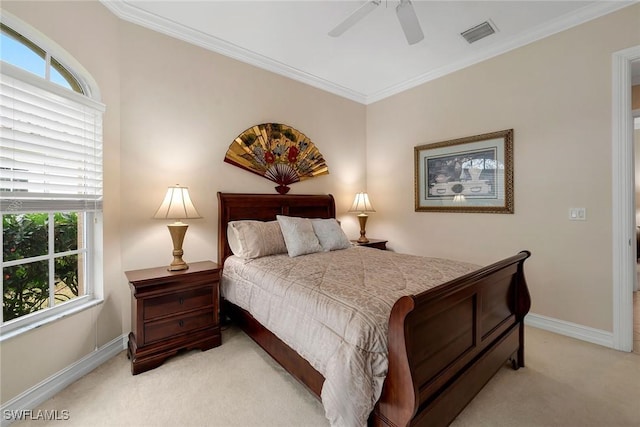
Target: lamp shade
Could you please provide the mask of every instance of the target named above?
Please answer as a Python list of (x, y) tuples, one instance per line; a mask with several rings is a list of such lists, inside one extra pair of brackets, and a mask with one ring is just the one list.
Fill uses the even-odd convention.
[(375, 212), (369, 200), (368, 194), (365, 192), (361, 192), (356, 194), (354, 201), (348, 212), (359, 212), (363, 213), (368, 212)]
[(201, 218), (200, 214), (199, 214), (191, 201), (187, 187), (182, 187), (177, 185), (168, 188), (166, 195), (161, 205), (158, 209), (154, 216), (155, 219), (188, 219)]

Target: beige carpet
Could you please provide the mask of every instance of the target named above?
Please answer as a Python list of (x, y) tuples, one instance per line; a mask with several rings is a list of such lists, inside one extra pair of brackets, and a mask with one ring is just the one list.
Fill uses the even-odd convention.
[[(36, 421), (13, 423), (14, 426), (170, 426), (327, 426), (322, 407), (310, 393), (276, 364), (242, 332), (232, 327), (223, 332), (223, 346), (204, 352), (194, 351), (181, 354), (169, 360), (159, 368), (136, 376), (130, 375), (129, 362), (123, 352), (37, 408), (44, 410), (69, 410), (69, 421)], [(499, 427), (544, 426), (573, 427), (640, 426), (640, 355), (619, 352), (533, 328), (526, 328), (526, 367), (515, 372), (506, 367), (498, 373), (451, 425), (458, 427), (475, 426)]]

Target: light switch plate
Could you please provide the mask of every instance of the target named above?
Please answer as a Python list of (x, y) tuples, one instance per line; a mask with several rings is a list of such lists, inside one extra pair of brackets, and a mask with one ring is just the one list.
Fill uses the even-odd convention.
[(570, 208), (569, 211), (569, 218), (570, 220), (579, 221), (586, 221), (586, 208)]

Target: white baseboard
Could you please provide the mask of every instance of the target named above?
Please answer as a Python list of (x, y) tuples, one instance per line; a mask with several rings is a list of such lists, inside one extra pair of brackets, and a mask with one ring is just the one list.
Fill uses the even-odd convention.
[(5, 427), (17, 420), (13, 414), (18, 414), (22, 411), (27, 411), (32, 410), (42, 403), (49, 399), (69, 385), (93, 370), (125, 349), (127, 340), (127, 335), (123, 335), (114, 339), (108, 343), (74, 363), (10, 400), (0, 407), (1, 418), (0, 422), (0, 426)]
[(546, 316), (529, 313), (525, 318), (525, 324), (534, 327), (574, 338), (607, 347), (613, 348), (613, 333), (573, 323), (552, 318)]

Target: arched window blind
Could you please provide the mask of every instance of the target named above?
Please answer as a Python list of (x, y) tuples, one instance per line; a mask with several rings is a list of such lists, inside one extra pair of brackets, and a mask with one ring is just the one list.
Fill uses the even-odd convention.
[(3, 64), (0, 74), (0, 212), (30, 212), (57, 210), (100, 210), (102, 201), (102, 115), (105, 109), (103, 104), (86, 96), (61, 87), (8, 64)]

